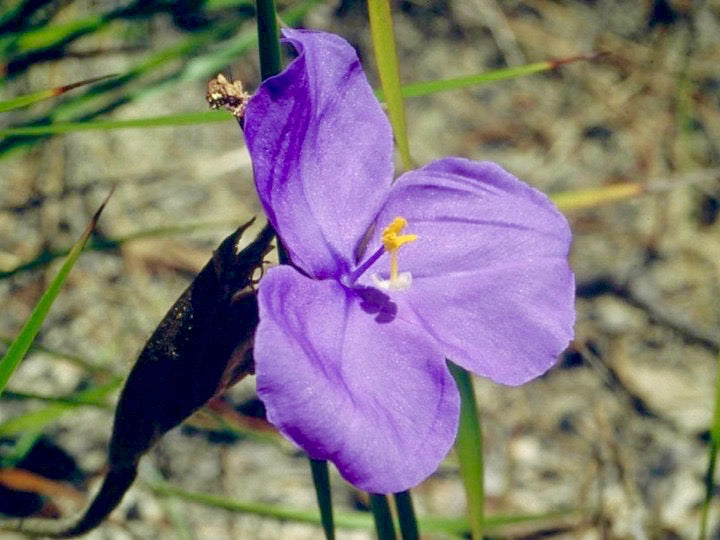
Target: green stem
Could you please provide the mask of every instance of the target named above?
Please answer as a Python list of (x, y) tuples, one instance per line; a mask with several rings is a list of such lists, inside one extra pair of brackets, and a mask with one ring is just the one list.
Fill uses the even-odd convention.
[(273, 0), (257, 0), (256, 5), (261, 77), (264, 80), (279, 73), (281, 69), (280, 48), (277, 20), (275, 8)]
[[(276, 12), (273, 0), (257, 0), (256, 4), (261, 78), (264, 80), (279, 73), (281, 69), (280, 46)], [(327, 540), (334, 540), (335, 536), (331, 492), (327, 462), (323, 460), (309, 459), (312, 476), (321, 517), (322, 526)], [(289, 264), (289, 258), (278, 237), (277, 246), (280, 264)]]
[(392, 516), (386, 495), (376, 494), (370, 494), (371, 509), (374, 517), (376, 531), (379, 540), (394, 540), (396, 539), (394, 526)]
[(481, 540), (483, 536), (484, 522), (484, 485), (482, 436), (481, 425), (474, 391), (470, 374), (464, 369), (449, 362), (449, 367), (458, 387), (461, 398), (460, 425), (455, 446), (460, 466), (460, 472), (466, 493), (468, 512), (473, 540)]
[(323, 460), (316, 460), (309, 458), (313, 481), (315, 489), (318, 506), (320, 510), (322, 526), (327, 540), (332, 540), (335, 538), (333, 513), (332, 508), (332, 502), (327, 461)]
[(713, 495), (715, 482), (714, 481), (718, 449), (720, 446), (720, 356), (719, 354), (717, 364), (715, 395), (715, 403), (712, 427), (710, 431), (709, 452), (709, 456), (708, 465), (705, 477), (705, 496), (702, 507), (699, 538), (701, 540), (707, 539), (707, 525), (709, 510), (709, 506)]
[(394, 494), (400, 526), (401, 534), (403, 540), (419, 540), (419, 532), (410, 492), (408, 490)]
[[(281, 61), (279, 35), (274, 0), (257, 0), (256, 3), (260, 66), (262, 81), (281, 72)], [(277, 244), (278, 254), (280, 264), (289, 264), (289, 258), (278, 236)]]

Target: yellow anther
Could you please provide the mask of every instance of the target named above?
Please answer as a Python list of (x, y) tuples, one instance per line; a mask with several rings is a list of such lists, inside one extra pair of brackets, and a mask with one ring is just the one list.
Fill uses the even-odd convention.
[(417, 239), (417, 235), (412, 234), (402, 235), (399, 234), (407, 224), (407, 220), (402, 217), (396, 217), (384, 230), (382, 234), (382, 241), (386, 250), (390, 253), (391, 257), (390, 266), (390, 285), (396, 285), (398, 281), (398, 260), (397, 253), (400, 247)]
[(404, 235), (399, 235), (400, 231), (407, 225), (407, 220), (402, 217), (396, 217), (384, 230), (382, 234), (382, 241), (386, 250), (391, 253), (397, 250), (403, 245), (413, 241), (417, 239), (417, 235), (412, 234)]

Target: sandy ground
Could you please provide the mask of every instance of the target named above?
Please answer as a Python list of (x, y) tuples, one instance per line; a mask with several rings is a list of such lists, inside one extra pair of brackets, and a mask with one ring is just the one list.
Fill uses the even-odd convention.
[[(572, 258), (578, 285), (576, 340), (556, 370), (519, 389), (476, 381), (485, 430), (487, 502), (489, 515), (580, 510), (538, 526), (520, 527), (512, 534), (558, 538), (690, 538), (697, 534), (720, 331), (720, 226), (718, 222), (720, 149), (720, 3), (676, 1), (662, 9), (651, 2), (581, 2), (457, 0), (396, 4), (396, 27), (403, 79), (408, 82), (471, 74), (497, 67), (598, 52), (608, 53), (596, 61), (571, 64), (553, 73), (412, 100), (407, 103), (411, 150), (418, 164), (446, 155), (495, 160), (531, 184), (549, 193), (635, 181), (646, 183), (650, 193), (632, 200), (567, 213), (575, 234)], [(69, 245), (113, 182), (118, 187), (100, 223), (100, 233), (115, 237), (149, 227), (213, 221), (215, 225), (189, 234), (129, 242), (117, 251), (83, 255), (43, 329), (38, 342), (125, 373), (150, 332), (223, 236), (259, 209), (252, 187), (250, 163), (238, 127), (231, 122), (190, 127), (84, 133), (55, 138), (2, 163), (0, 198), (0, 265), (4, 270), (33, 257), (43, 248)], [(172, 484), (247, 500), (313, 508), (314, 496), (306, 462), (288, 446), (244, 439), (220, 444), (187, 427), (169, 433), (143, 462), (141, 480), (160, 474)], [(132, 489), (112, 520), (88, 539), (177, 538), (176, 521), (184, 522), (192, 538), (319, 538), (319, 529), (220, 511), (154, 496), (142, 481)], [(92, 477), (102, 470), (112, 411), (85, 408), (64, 416), (47, 431)], [(127, 68), (148, 50), (40, 65), (8, 89), (20, 92)], [(11, 389), (54, 395), (73, 391), (85, 378), (82, 370), (36, 352), (20, 367)], [(18, 330), (58, 265), (0, 280), (4, 308), (0, 332), (9, 336)], [(317, 6), (304, 25), (339, 32), (356, 44), (369, 71), (374, 68), (363, 6), (346, 2)], [(464, 499), (454, 459), (414, 491), (419, 514), (463, 515)], [(203, 108), (204, 82), (184, 83), (116, 110), (114, 118), (133, 118)], [(169, 20), (159, 17), (150, 24), (146, 48), (161, 47), (178, 37)], [(255, 60), (248, 57), (228, 67), (252, 87), (258, 81)], [(358, 495), (334, 475), (337, 508), (357, 507)], [(2, 401), (0, 421), (38, 404)], [(230, 394), (234, 404), (252, 397), (253, 381), (246, 381)], [(720, 503), (710, 509), (714, 538), (719, 536)], [(370, 538), (365, 532), (341, 532), (340, 538)]]

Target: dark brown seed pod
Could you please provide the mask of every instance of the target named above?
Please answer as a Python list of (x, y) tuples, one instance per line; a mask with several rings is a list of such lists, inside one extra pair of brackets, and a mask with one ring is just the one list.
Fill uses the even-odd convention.
[(267, 225), (250, 245), (238, 252), (237, 246), (250, 221), (224, 240), (209, 261), (164, 317), (145, 345), (128, 377), (118, 402), (109, 448), (108, 471), (101, 487), (84, 513), (78, 517), (61, 520), (27, 519), (0, 520), (0, 529), (17, 531), (33, 536), (64, 538), (83, 534), (96, 527), (117, 506), (135, 478), (139, 460), (163, 434), (179, 424), (208, 401), (244, 376), (253, 373), (252, 340), (258, 321), (255, 279), (262, 271), (265, 257), (270, 250), (274, 232)]

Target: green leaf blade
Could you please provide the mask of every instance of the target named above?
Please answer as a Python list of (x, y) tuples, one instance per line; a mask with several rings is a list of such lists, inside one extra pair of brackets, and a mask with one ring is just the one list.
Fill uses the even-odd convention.
[(554, 202), (559, 209), (563, 211), (578, 210), (589, 208), (593, 208), (601, 205), (632, 198), (641, 195), (646, 192), (646, 188), (642, 183), (636, 182), (625, 182), (594, 188), (590, 188), (557, 192), (550, 195), (550, 199)]
[(455, 447), (460, 465), (460, 472), (465, 490), (473, 540), (482, 540), (485, 526), (484, 519), (484, 477), (483, 446), (481, 426), (471, 376), (465, 369), (448, 362), (451, 373), (455, 379), (461, 398), (461, 405), (459, 429)]
[(402, 88), (403, 96), (407, 98), (418, 97), (446, 91), (455, 90), (505, 80), (516, 78), (554, 69), (555, 65), (553, 62), (545, 61), (516, 67), (494, 70), (478, 74), (447, 79), (421, 82), (405, 85)]
[(195, 112), (182, 113), (153, 117), (123, 120), (105, 120), (74, 122), (59, 122), (45, 125), (23, 126), (12, 128), (0, 129), (0, 136), (11, 137), (50, 135), (55, 135), (82, 131), (99, 130), (109, 130), (135, 128), (172, 127), (227, 121), (234, 117), (225, 111), (197, 111)]
[(21, 434), (25, 432), (40, 432), (49, 424), (55, 421), (65, 413), (81, 406), (104, 407), (106, 397), (121, 386), (122, 378), (116, 378), (109, 382), (65, 397), (55, 398), (45, 398), (52, 403), (48, 405), (9, 419), (0, 424), (0, 436), (12, 436)]
[[(186, 490), (161, 481), (154, 481), (148, 486), (158, 495), (176, 498), (211, 508), (217, 508), (241, 514), (249, 514), (284, 521), (303, 523), (321, 526), (321, 517), (316, 510), (305, 510), (274, 504), (242, 501), (221, 495)], [(485, 522), (486, 530), (501, 534), (509, 526), (523, 524), (553, 523), (570, 519), (576, 519), (584, 513), (577, 509), (570, 509), (538, 514), (502, 515), (488, 517)], [(420, 527), (425, 533), (465, 537), (470, 527), (467, 519), (462, 517), (423, 516), (417, 519)], [(337, 528), (353, 530), (372, 530), (374, 525), (371, 513), (352, 511), (335, 512), (335, 523)]]
[(715, 400), (713, 412), (713, 421), (710, 431), (710, 439), (708, 449), (708, 465), (704, 474), (705, 493), (701, 509), (699, 539), (704, 540), (707, 536), (708, 522), (710, 502), (715, 492), (715, 475), (717, 460), (718, 449), (720, 448), (720, 354), (717, 359), (715, 388)]
[(114, 75), (107, 75), (96, 77), (80, 81), (59, 87), (42, 90), (13, 98), (4, 101), (0, 101), (0, 113), (20, 108), (26, 107), (35, 103), (61, 95), (73, 89), (86, 85), (101, 81), (116, 76)]
[(404, 168), (409, 171), (412, 167), (405, 116), (403, 95), (401, 87), (396, 47), (390, 6), (388, 0), (368, 0), (368, 9), (373, 43), (378, 71), (386, 100), (389, 118), (392, 125), (397, 145)]
[(72, 248), (68, 256), (55, 277), (34, 308), (20, 332), (0, 361), (0, 396), (12, 374), (18, 366), (31, 346), (52, 305), (57, 297), (70, 272), (88, 240), (110, 196), (109, 194), (92, 219), (86, 230)]

